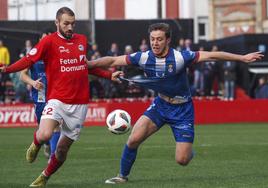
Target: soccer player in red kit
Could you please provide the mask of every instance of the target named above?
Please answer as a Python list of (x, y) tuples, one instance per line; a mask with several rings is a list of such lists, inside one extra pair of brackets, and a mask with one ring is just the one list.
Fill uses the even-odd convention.
[(38, 129), (34, 134), (34, 140), (27, 151), (26, 156), (27, 161), (32, 163), (36, 158), (41, 145), (50, 139), (54, 129), (62, 123), (61, 130), (61, 134), (55, 154), (51, 156), (51, 158), (47, 166), (41, 174), (29, 187), (40, 187), (44, 186), (51, 175), (63, 164), (66, 159), (68, 151), (73, 142), (78, 139), (81, 129), (87, 113), (87, 104), (89, 100), (89, 86), (88, 73), (103, 77), (109, 79), (116, 80), (120, 72), (111, 73), (100, 69), (93, 69), (89, 70), (86, 63), (87, 41), (86, 37), (82, 35), (73, 33), (75, 22), (75, 16), (73, 11), (66, 7), (62, 7), (57, 11), (55, 23), (57, 27), (57, 32), (45, 37), (24, 57), (9, 67), (1, 67), (0, 71), (8, 73), (20, 71), (30, 66), (39, 60), (43, 60), (45, 65), (45, 70), (47, 78), (47, 103), (42, 114), (41, 121)]

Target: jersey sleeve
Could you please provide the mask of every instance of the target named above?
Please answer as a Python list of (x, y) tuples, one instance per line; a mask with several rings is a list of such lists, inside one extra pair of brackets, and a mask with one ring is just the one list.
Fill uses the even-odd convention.
[(199, 52), (190, 51), (188, 50), (183, 50), (185, 51), (181, 51), (182, 56), (184, 60), (186, 66), (188, 66), (193, 63), (197, 62), (199, 58)]
[(133, 53), (129, 55), (127, 55), (126, 60), (128, 64), (133, 64), (131, 65), (139, 66), (139, 62), (141, 57), (142, 52), (135, 52), (137, 53)]
[(104, 78), (109, 79), (111, 80), (112, 72), (110, 71), (99, 68), (91, 68), (93, 69), (88, 69), (88, 73), (91, 74), (95, 75), (96, 76)]
[(46, 37), (44, 38), (37, 43), (30, 51), (26, 56), (27, 58), (28, 59), (33, 62), (36, 62), (40, 60), (44, 60), (46, 57), (46, 52), (49, 47), (50, 41), (49, 43), (49, 39), (50, 38)]

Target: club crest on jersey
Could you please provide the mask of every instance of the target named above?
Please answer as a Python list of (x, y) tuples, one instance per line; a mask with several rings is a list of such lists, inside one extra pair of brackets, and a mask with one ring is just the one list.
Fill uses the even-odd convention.
[(32, 56), (36, 54), (37, 52), (37, 48), (32, 48), (29, 53), (29, 55), (33, 55)]
[(171, 64), (169, 65), (168, 66), (168, 72), (171, 72), (169, 73), (173, 72), (173, 65)]
[(70, 53), (70, 50), (65, 48), (64, 46), (59, 46), (59, 48), (58, 48), (61, 54), (62, 53)]
[(78, 47), (78, 48), (80, 51), (84, 51), (84, 47), (81, 43)]

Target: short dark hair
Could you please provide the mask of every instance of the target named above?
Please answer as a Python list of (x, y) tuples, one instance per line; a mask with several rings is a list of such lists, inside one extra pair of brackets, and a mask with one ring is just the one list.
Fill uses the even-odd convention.
[(67, 7), (63, 7), (59, 9), (56, 14), (56, 19), (58, 19), (58, 21), (63, 14), (68, 14), (70, 16), (75, 16), (74, 12), (69, 8)]
[(165, 32), (166, 39), (167, 38), (171, 38), (171, 34), (172, 34), (169, 24), (165, 23), (153, 23), (155, 24), (151, 24), (149, 27), (148, 31), (149, 35), (152, 31), (160, 30), (164, 32)]

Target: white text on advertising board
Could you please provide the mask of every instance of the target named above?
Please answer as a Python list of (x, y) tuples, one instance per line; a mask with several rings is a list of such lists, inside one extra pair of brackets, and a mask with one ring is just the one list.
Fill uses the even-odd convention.
[(94, 107), (92, 108), (88, 108), (87, 117), (85, 118), (89, 121), (105, 121), (106, 115), (106, 108), (102, 107)]
[(20, 123), (18, 122), (25, 123), (31, 123), (35, 122), (35, 116), (34, 107), (30, 106), (8, 106), (6, 107), (1, 107), (0, 110), (0, 124), (11, 123)]

